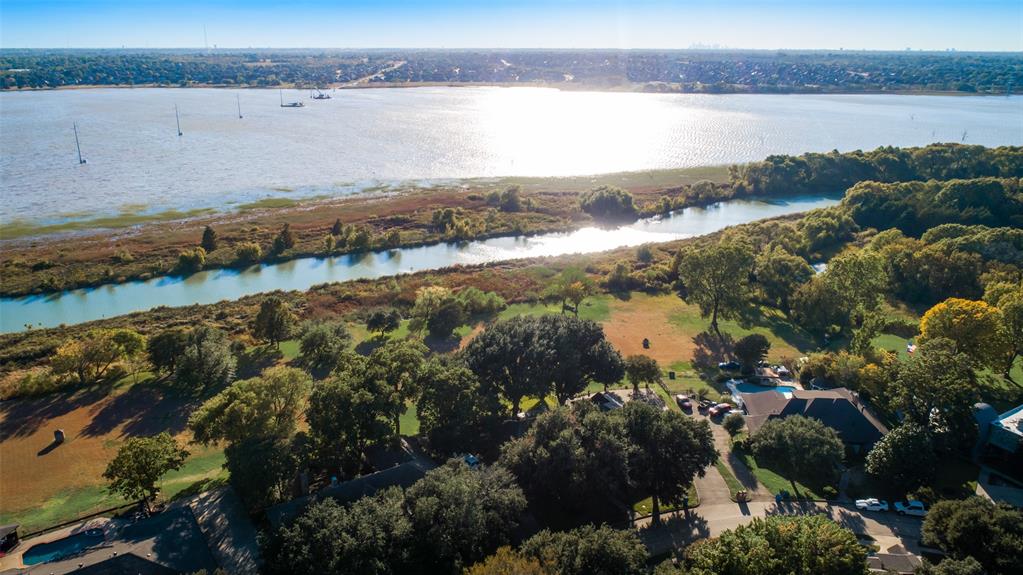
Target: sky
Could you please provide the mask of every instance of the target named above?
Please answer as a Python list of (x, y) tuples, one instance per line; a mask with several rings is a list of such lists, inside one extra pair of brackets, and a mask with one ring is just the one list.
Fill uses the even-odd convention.
[(296, 0), (285, 2), (222, 0), (33, 0), (0, 0), (0, 48), (192, 48), (307, 47), (340, 48), (578, 48), (666, 49), (710, 46), (743, 49), (823, 49), (1023, 51), (1023, 0), (699, 0), (670, 2), (661, 0), (518, 0), (419, 0)]

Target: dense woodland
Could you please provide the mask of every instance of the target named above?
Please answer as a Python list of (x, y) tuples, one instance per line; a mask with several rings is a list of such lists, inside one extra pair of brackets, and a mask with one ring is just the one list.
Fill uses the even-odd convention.
[(459, 50), (332, 51), (328, 50), (220, 50), (208, 51), (130, 50), (7, 50), (0, 53), (0, 76), (3, 88), (47, 88), (82, 85), (124, 85), (325, 86), (363, 79), (371, 83), (550, 83), (593, 87), (638, 84), (652, 90), (717, 93), (743, 92), (764, 93), (819, 92), (926, 91), (1000, 94), (1023, 91), (1023, 58), (1009, 53), (802, 51), (729, 51), (695, 50), (680, 51), (536, 50), (487, 51)]

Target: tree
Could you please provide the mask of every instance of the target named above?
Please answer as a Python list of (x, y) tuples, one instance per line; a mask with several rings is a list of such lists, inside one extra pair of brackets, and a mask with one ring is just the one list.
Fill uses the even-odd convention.
[(937, 463), (937, 457), (929, 430), (911, 421), (907, 421), (893, 430), (876, 443), (866, 457), (866, 472), (890, 485), (897, 491), (904, 493), (915, 489), (920, 486), (929, 484), (934, 475)]
[(687, 301), (697, 304), (700, 308), (702, 316), (711, 318), (711, 326), (721, 339), (718, 323), (719, 317), (724, 318), (736, 317), (749, 301), (749, 282), (748, 275), (753, 263), (753, 254), (748, 246), (736, 241), (726, 240), (713, 245), (684, 249), (680, 262), (679, 274), (685, 286)]
[(133, 330), (124, 328), (112, 330), (111, 338), (114, 344), (118, 346), (123, 362), (129, 367), (129, 371), (135, 379), (136, 384), (138, 373), (144, 369), (146, 362), (147, 339), (141, 334)]
[(473, 338), (462, 352), (465, 362), (478, 378), (486, 393), (493, 391), (502, 395), (511, 405), (511, 416), (516, 417), (521, 400), (524, 396), (542, 397), (548, 394), (549, 388), (548, 382), (541, 372), (543, 350), (538, 348), (534, 341), (536, 337), (533, 321), (522, 316), (495, 323)]
[(412, 525), (404, 507), (404, 498), (400, 487), (389, 487), (373, 495), (363, 497), (346, 507), (329, 498), (314, 503), (292, 523), (281, 528), (272, 539), (267, 553), (269, 573), (278, 575), (303, 574), (398, 575), (416, 569), (410, 550), (414, 538)]
[(794, 255), (780, 246), (775, 246), (763, 252), (756, 260), (756, 280), (767, 298), (777, 303), (786, 314), (790, 311), (790, 301), (792, 296), (799, 287), (809, 281), (814, 275), (814, 271), (802, 257)]
[(440, 286), (428, 286), (418, 290), (416, 300), (411, 312), (409, 328), (414, 332), (420, 332), (426, 329), (433, 336), (439, 338), (448, 338), (453, 331), (467, 319), (460, 303), (450, 289)]
[(680, 505), (695, 477), (704, 475), (705, 469), (716, 461), (718, 454), (709, 425), (706, 420), (695, 420), (675, 411), (662, 411), (648, 404), (636, 401), (627, 403), (619, 413), (623, 419), (626, 436), (632, 447), (630, 454), (630, 476), (634, 483), (652, 497), (652, 515), (655, 523), (660, 523), (660, 502)]
[(193, 433), (193, 442), (207, 444), (223, 441), (236, 444), (247, 438), (285, 438), (294, 433), (311, 381), (309, 375), (298, 369), (280, 366), (267, 369), (260, 377), (235, 382), (207, 401), (190, 416), (188, 424)]
[(730, 437), (734, 437), (740, 433), (745, 426), (745, 419), (740, 413), (732, 412), (725, 417), (722, 422), (722, 426), (728, 433)]
[(921, 334), (919, 339), (920, 343), (939, 338), (945, 338), (955, 343), (955, 352), (965, 354), (978, 366), (1001, 368), (1010, 347), (1003, 328), (1003, 315), (999, 309), (982, 301), (975, 301), (956, 298), (949, 298), (928, 310), (921, 320), (920, 328)]
[(968, 357), (955, 351), (955, 343), (946, 339), (933, 339), (919, 345), (911, 358), (900, 366), (895, 380), (891, 386), (891, 407), (903, 411), (908, 419), (923, 427), (930, 429), (936, 436), (945, 438), (946, 442), (964, 447), (972, 444), (972, 439), (976, 434), (976, 426), (973, 416), (973, 405), (980, 400), (975, 372)]
[(738, 340), (735, 344), (734, 349), (734, 353), (742, 365), (742, 370), (744, 374), (753, 374), (759, 362), (766, 357), (771, 345), (767, 338), (763, 335), (758, 333), (753, 333)]
[(298, 357), (299, 362), (315, 374), (322, 375), (332, 371), (346, 353), (352, 341), (352, 337), (344, 323), (340, 321), (323, 321), (321, 322), (310, 322), (303, 325), (299, 342), (300, 353)]
[(755, 519), (750, 523), (723, 532), (717, 537), (696, 542), (686, 550), (687, 573), (695, 575), (773, 575), (777, 574), (806, 575), (865, 575), (868, 571), (866, 560), (867, 552), (852, 532), (824, 516), (812, 514), (797, 516), (777, 515)]
[(409, 341), (389, 340), (373, 351), (369, 357), (368, 366), (372, 376), (385, 383), (389, 389), (390, 397), (389, 405), (392, 407), (391, 416), (393, 427), (393, 440), (396, 445), (400, 442), (400, 417), (406, 410), (408, 405), (416, 399), (421, 388), (421, 380), (425, 358), (428, 351), (425, 345), (417, 341)]
[(661, 381), (661, 370), (655, 359), (645, 355), (638, 354), (628, 356), (625, 360), (625, 374), (632, 385), (634, 395), (638, 395), (640, 384), (645, 383), (649, 384)]
[(366, 327), (368, 331), (378, 333), (381, 337), (385, 334), (397, 330), (400, 326), (401, 316), (399, 311), (393, 308), (386, 310), (376, 310), (366, 319)]
[(1005, 338), (1009, 343), (1004, 365), (1003, 373), (1007, 375), (1014, 364), (1017, 357), (1023, 356), (1023, 286), (1016, 285), (1004, 291), (996, 301), (996, 305), (1002, 313), (1003, 323), (1002, 327)]
[(390, 392), (385, 383), (367, 375), (364, 363), (356, 361), (326, 380), (316, 384), (310, 397), (306, 415), (314, 453), (323, 465), (332, 468), (340, 468), (351, 474), (357, 473), (362, 467), (363, 457), (368, 447), (389, 437), (392, 428), (390, 415), (395, 411)]
[(178, 357), (182, 355), (187, 347), (189, 336), (188, 331), (182, 328), (173, 328), (159, 332), (148, 340), (147, 350), (150, 362), (155, 369), (167, 373), (174, 373)]
[(278, 296), (269, 296), (261, 302), (259, 311), (252, 325), (252, 330), (255, 337), (273, 344), (279, 349), (281, 341), (288, 339), (292, 333), (297, 319), (289, 304)]
[(163, 475), (170, 471), (180, 469), (190, 453), (179, 447), (173, 437), (164, 432), (150, 437), (133, 437), (126, 440), (119, 449), (117, 454), (104, 471), (103, 477), (108, 481), (110, 490), (129, 500), (142, 498), (148, 510), (151, 502), (158, 495), (157, 483)]
[(933, 564), (925, 559), (922, 566), (917, 571), (918, 575), (988, 575), (983, 567), (977, 560), (972, 557), (967, 557), (961, 560), (949, 558), (942, 559), (939, 563)]
[(293, 490), (294, 479), (300, 463), (300, 447), (294, 439), (278, 436), (255, 436), (244, 438), (235, 443), (230, 443), (224, 451), (226, 460), (224, 466), (229, 471), (231, 483), (250, 512), (257, 512), (269, 506), (290, 500)]
[(338, 236), (342, 236), (344, 231), (344, 227), (340, 219), (341, 218), (337, 218), (331, 228), (330, 235), (337, 237)]
[(51, 360), (51, 369), (53, 374), (59, 377), (71, 376), (81, 385), (91, 384), (102, 380), (109, 372), (110, 368), (124, 356), (123, 349), (114, 339), (114, 330), (92, 329), (80, 339), (70, 339), (57, 348)]
[(569, 531), (553, 532), (546, 529), (534, 535), (521, 545), (521, 555), (540, 561), (544, 568), (560, 575), (646, 575), (647, 550), (636, 531), (615, 529), (605, 525), (598, 527), (587, 525)]
[(794, 491), (798, 493), (795, 480), (807, 481), (820, 486), (836, 479), (838, 467), (841, 463), (844, 455), (844, 446), (836, 431), (817, 420), (799, 415), (793, 415), (784, 418), (767, 420), (752, 437), (751, 447), (758, 461), (785, 473), (790, 481)]
[(922, 544), (937, 547), (955, 559), (963, 560), (973, 556), (991, 575), (1005, 575), (1018, 572), (1019, 565), (1023, 564), (1023, 512), (1006, 504), (996, 504), (977, 495), (967, 499), (940, 501), (931, 507), (922, 525)]
[(876, 308), (888, 287), (888, 279), (883, 258), (879, 253), (869, 250), (861, 249), (846, 252), (831, 259), (823, 276), (824, 280), (841, 293), (849, 309), (871, 310)]
[(466, 452), (477, 452), (488, 445), (489, 436), (504, 410), (495, 394), (485, 394), (476, 376), (461, 363), (436, 360), (429, 361), (423, 366), (417, 410), (421, 436), (425, 437), (432, 452), (443, 457), (447, 457)]
[(561, 303), (562, 313), (570, 309), (578, 316), (579, 307), (582, 301), (596, 293), (596, 287), (594, 283), (581, 268), (573, 268), (564, 269), (548, 287), (546, 293), (548, 298), (555, 299)]
[(200, 246), (204, 249), (206, 253), (210, 253), (218, 249), (219, 241), (217, 232), (210, 226), (206, 226), (203, 232)]
[(582, 402), (569, 407), (563, 406), (539, 416), (523, 437), (510, 440), (502, 446), (499, 462), (513, 473), (532, 501), (542, 507), (552, 506), (560, 510), (577, 511), (593, 501), (621, 495), (627, 486), (629, 478), (629, 448), (620, 419), (601, 412), (588, 402)]
[(801, 285), (792, 296), (792, 317), (803, 328), (814, 334), (824, 337), (838, 334), (849, 326), (852, 312), (842, 293), (821, 276), (816, 276), (806, 283)]
[(291, 231), (289, 223), (284, 223), (280, 231), (273, 239), (273, 252), (279, 254), (288, 249), (291, 249), (295, 244), (295, 237), (294, 232)]
[(519, 516), (526, 509), (526, 499), (511, 473), (497, 465), (472, 469), (460, 458), (454, 458), (442, 466), (432, 470), (406, 491), (406, 506), (414, 528), (417, 550), (434, 572), (456, 573), (482, 559), (498, 547), (507, 544), (512, 530), (517, 525)]
[(501, 546), (494, 554), (489, 556), (483, 561), (466, 570), (465, 575), (555, 575), (547, 570), (535, 559), (528, 558), (506, 546)]
[(202, 392), (227, 385), (233, 380), (237, 361), (231, 352), (229, 339), (226, 333), (208, 326), (200, 326), (190, 332), (183, 352), (176, 362), (174, 374), (178, 385), (196, 392)]

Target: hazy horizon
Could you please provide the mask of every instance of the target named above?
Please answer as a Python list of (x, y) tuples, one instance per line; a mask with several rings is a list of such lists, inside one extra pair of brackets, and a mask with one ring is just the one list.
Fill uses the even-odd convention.
[(7, 49), (350, 49), (581, 49), (684, 50), (688, 49), (902, 51), (1023, 52), (1023, 2), (1008, 0), (955, 1), (947, 0), (865, 0), (858, 2), (763, 0), (665, 2), (658, 0), (623, 1), (534, 0), (479, 3), (462, 0), (415, 2), (410, 0), (350, 1), (300, 0), (282, 5), (268, 1), (201, 0), (134, 2), (103, 0), (81, 3), (62, 0), (5, 0), (0, 8), (0, 48)]

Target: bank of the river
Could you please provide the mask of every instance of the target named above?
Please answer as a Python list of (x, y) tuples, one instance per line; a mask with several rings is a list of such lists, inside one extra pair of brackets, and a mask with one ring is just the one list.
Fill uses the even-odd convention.
[[(198, 246), (204, 227), (213, 226), (220, 238), (220, 248), (206, 255), (206, 270), (236, 266), (235, 247), (246, 242), (258, 243), (266, 254), (281, 226), (287, 222), (297, 238), (294, 247), (265, 259), (275, 262), (324, 254), (324, 239), (337, 219), (347, 226), (364, 226), (371, 234), (371, 248), (380, 246), (386, 232), (398, 231), (399, 241), (386, 247), (414, 247), (449, 239), (432, 224), (432, 211), (451, 207), (484, 224), (472, 237), (477, 239), (572, 230), (592, 222), (578, 207), (578, 194), (595, 186), (614, 185), (629, 190), (640, 205), (658, 200), (663, 194), (675, 198), (681, 186), (701, 180), (727, 181), (727, 167), (707, 167), (559, 178), (513, 177), (457, 181), (426, 187), (412, 183), (340, 198), (318, 199), (269, 198), (226, 213), (161, 214), (80, 220), (51, 225), (0, 229), (3, 245), (0, 255), (0, 295), (11, 297), (153, 278), (175, 273), (180, 252)], [(505, 213), (487, 201), (487, 194), (503, 191), (517, 185), (525, 210)], [(344, 247), (333, 252), (339, 255), (351, 250)]]

